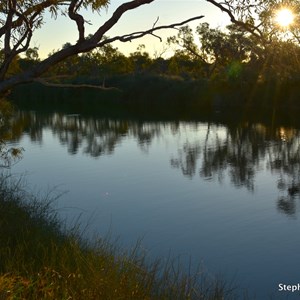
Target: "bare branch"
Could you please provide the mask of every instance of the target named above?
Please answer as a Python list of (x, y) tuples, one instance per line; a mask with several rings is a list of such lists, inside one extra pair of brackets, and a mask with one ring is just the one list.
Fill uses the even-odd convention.
[(76, 13), (82, 2), (81, 0), (79, 4), (78, 5), (78, 0), (72, 0), (68, 10), (68, 14), (70, 18), (76, 22), (79, 35), (78, 43), (84, 40), (85, 38), (84, 31), (85, 33), (84, 23), (84, 19), (81, 14)]
[(34, 79), (34, 81), (42, 84), (43, 85), (50, 87), (70, 88), (90, 88), (104, 90), (114, 90), (121, 91), (119, 88), (115, 87), (108, 87), (95, 85), (85, 84), (66, 84), (60, 83), (60, 84), (49, 82), (46, 80), (42, 78), (36, 78), (38, 79)]
[(7, 20), (5, 24), (6, 28), (7, 28), (5, 33), (4, 44), (4, 52), (5, 56), (8, 56), (10, 52), (10, 44), (11, 36), (12, 24), (14, 13), (14, 11), (16, 7), (16, 0), (9, 0), (8, 3), (8, 9)]
[(8, 3), (8, 8), (7, 19), (5, 25), (7, 29), (5, 33), (4, 42), (4, 61), (0, 68), (0, 80), (4, 80), (3, 79), (5, 75), (8, 70), (10, 64), (13, 59), (13, 55), (11, 53), (11, 45), (12, 25), (14, 13), (16, 6), (16, 0), (9, 0)]
[[(18, 40), (14, 46), (12, 51), (12, 55), (15, 57), (16, 55), (25, 51), (28, 49), (32, 36), (33, 31), (32, 30), (32, 22), (29, 21), (26, 16), (16, 10), (14, 12), (18, 17), (23, 19), (27, 29), (26, 30), (23, 34), (23, 36)], [(20, 47), (23, 43), (26, 38), (26, 42), (24, 46), (22, 47)]]
[(159, 39), (160, 41), (161, 42), (162, 42), (162, 38), (159, 36), (153, 33), (151, 33), (152, 37), (153, 35), (154, 37)]
[(91, 38), (90, 41), (92, 44), (96, 44), (101, 40), (105, 33), (109, 30), (117, 23), (124, 13), (128, 11), (139, 7), (143, 5), (148, 4), (154, 1), (155, 0), (134, 0), (123, 4), (119, 6), (113, 14), (111, 18), (102, 25)]
[(159, 20), (159, 16), (158, 16), (152, 27), (153, 29), (155, 27)]
[(153, 35), (157, 37), (157, 36), (153, 34), (153, 32), (164, 29), (176, 28), (177, 27), (193, 21), (198, 20), (204, 17), (205, 16), (198, 16), (191, 18), (181, 22), (168, 25), (158, 26), (159, 27), (154, 27), (148, 30), (136, 32), (133, 33), (120, 36), (116, 36), (112, 38), (107, 39), (101, 42), (96, 47), (100, 47), (108, 43), (111, 43), (115, 41), (127, 42), (136, 39), (140, 38), (146, 35)]

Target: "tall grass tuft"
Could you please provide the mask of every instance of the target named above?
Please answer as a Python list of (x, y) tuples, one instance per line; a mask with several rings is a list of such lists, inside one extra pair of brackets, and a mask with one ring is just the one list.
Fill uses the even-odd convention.
[(163, 264), (158, 261), (148, 263), (147, 257), (140, 251), (138, 246), (130, 252), (122, 252), (106, 240), (98, 239), (94, 241), (87, 241), (78, 233), (66, 230), (64, 224), (59, 220), (55, 211), (51, 208), (52, 201), (48, 196), (41, 201), (39, 196), (35, 196), (27, 192), (22, 180), (16, 180), (10, 175), (1, 175), (0, 180), (0, 299), (61, 299), (101, 299), (105, 300), (132, 299), (142, 300), (187, 299), (234, 299), (234, 293), (220, 281), (206, 280), (201, 272), (196, 272), (192, 275), (181, 272), (180, 265), (171, 260)]

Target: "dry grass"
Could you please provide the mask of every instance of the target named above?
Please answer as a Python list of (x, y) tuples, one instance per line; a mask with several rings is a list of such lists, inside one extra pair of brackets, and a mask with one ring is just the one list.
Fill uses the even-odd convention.
[(180, 271), (180, 264), (176, 265), (171, 259), (166, 265), (159, 262), (147, 263), (148, 259), (139, 250), (138, 246), (129, 253), (123, 253), (105, 240), (99, 239), (92, 244), (84, 239), (74, 231), (68, 232), (64, 230), (55, 213), (51, 208), (51, 202), (47, 197), (42, 202), (26, 192), (20, 181), (16, 182), (11, 176), (1, 176), (0, 181), (0, 299), (61, 299), (103, 299), (107, 300), (130, 299), (140, 300), (145, 299), (223, 299), (227, 295), (226, 299), (234, 299), (229, 290), (219, 281), (205, 281), (202, 273), (196, 271), (194, 275), (185, 274)]

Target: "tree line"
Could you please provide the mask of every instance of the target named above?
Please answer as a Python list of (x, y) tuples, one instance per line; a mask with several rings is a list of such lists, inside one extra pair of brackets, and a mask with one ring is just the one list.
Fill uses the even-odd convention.
[[(261, 82), (272, 79), (281, 80), (299, 79), (300, 9), (299, 0), (280, 1), (274, 0), (227, 0), (223, 1), (205, 0), (230, 17), (231, 23), (226, 29), (212, 28), (206, 23), (200, 23), (195, 32), (188, 26), (189, 22), (202, 19), (204, 15), (197, 16), (177, 23), (159, 26), (155, 22), (152, 28), (142, 31), (138, 31), (120, 36), (107, 37), (106, 33), (117, 24), (120, 19), (126, 12), (151, 3), (156, 0), (136, 0), (125, 2), (118, 7), (109, 19), (105, 22), (92, 34), (86, 36), (85, 29), (86, 24), (85, 15), (87, 9), (98, 12), (110, 5), (108, 0), (25, 0), (19, 1), (11, 0), (0, 3), (0, 92), (2, 93), (21, 83), (26, 83), (51, 77), (62, 78), (69, 75), (96, 77), (104, 79), (113, 75), (133, 74), (149, 72), (161, 75), (176, 76), (183, 78), (200, 78), (212, 80), (233, 80)], [(54, 19), (63, 16), (73, 21), (79, 38), (75, 44), (66, 43), (62, 48), (52, 52), (46, 59), (39, 60), (37, 48), (30, 48), (32, 38), (36, 29), (41, 28), (45, 21), (45, 14), (48, 11)], [(152, 58), (141, 46), (127, 57), (112, 45), (114, 41), (127, 42), (148, 35), (161, 39), (156, 32), (168, 28), (177, 29), (177, 35), (168, 38), (168, 44), (175, 46), (174, 55), (168, 58), (158, 57)], [(280, 24), (276, 21), (275, 14), (282, 9), (289, 9), (293, 16), (293, 21), (287, 25)]]
[[(50, 68), (44, 76), (45, 80), (57, 82), (87, 82), (101, 84), (104, 88), (107, 79), (117, 76), (129, 75), (148, 74), (184, 79), (203, 79), (213, 81), (238, 81), (243, 84), (257, 82), (265, 82), (269, 80), (286, 81), (298, 81), (300, 77), (300, 45), (289, 39), (274, 39), (265, 45), (259, 44), (253, 35), (247, 35), (235, 25), (230, 25), (223, 29), (210, 27), (208, 23), (200, 23), (194, 32), (188, 25), (179, 28), (177, 34), (168, 38), (165, 48), (170, 47), (175, 49), (174, 54), (166, 59), (162, 54), (151, 57), (143, 44), (139, 45), (135, 51), (126, 55), (113, 45), (109, 44), (89, 52), (72, 56)], [(28, 48), (24, 57), (17, 56), (9, 68), (8, 75), (13, 75), (27, 70), (40, 62), (38, 48)], [(70, 46), (67, 42), (62, 48), (66, 48)]]

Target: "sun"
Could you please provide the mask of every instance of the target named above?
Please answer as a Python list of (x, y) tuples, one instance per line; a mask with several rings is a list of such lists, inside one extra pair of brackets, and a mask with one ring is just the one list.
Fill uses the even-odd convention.
[(286, 8), (281, 8), (283, 9), (278, 10), (275, 15), (275, 19), (276, 23), (282, 27), (287, 27), (292, 24), (294, 19), (294, 15), (292, 11), (290, 9)]

